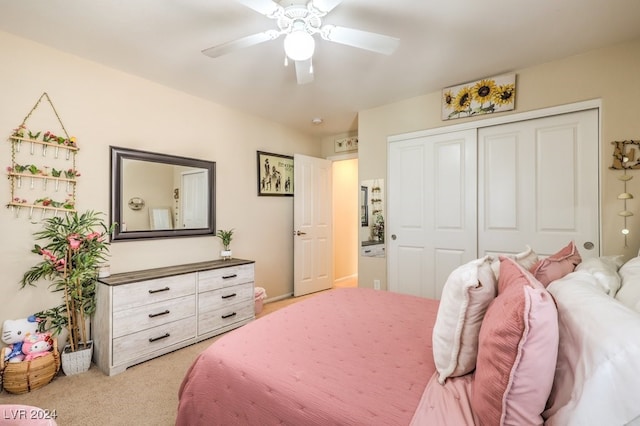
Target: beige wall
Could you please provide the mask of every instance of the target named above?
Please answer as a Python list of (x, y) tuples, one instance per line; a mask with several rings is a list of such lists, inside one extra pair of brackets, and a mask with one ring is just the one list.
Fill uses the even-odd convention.
[(358, 238), (356, 222), (358, 215), (358, 198), (353, 196), (358, 192), (358, 159), (333, 161), (333, 213), (334, 259), (334, 281), (338, 283), (355, 278), (357, 274), (358, 248)]
[[(640, 98), (640, 39), (633, 42), (598, 50), (529, 68), (517, 70), (517, 82), (516, 113), (593, 99), (600, 99), (602, 103), (601, 151), (602, 247), (603, 255), (624, 254), (627, 259), (636, 254), (640, 245), (640, 213), (637, 200), (640, 195), (640, 172), (630, 172), (636, 176), (628, 185), (629, 191), (639, 196), (628, 203), (628, 209), (637, 214), (627, 221), (631, 231), (626, 248), (621, 232), (622, 220), (616, 213), (622, 209), (622, 203), (615, 198), (622, 190), (622, 183), (615, 178), (620, 172), (610, 170), (612, 150), (610, 141), (640, 138), (639, 116), (637, 103)], [(440, 91), (359, 112), (359, 170), (360, 180), (374, 178), (387, 175), (387, 136), (455, 124), (470, 120), (466, 119), (444, 121), (440, 119)], [(386, 259), (360, 258), (359, 269), (359, 286), (370, 287), (374, 278), (383, 279), (382, 287), (386, 289)]]
[[(256, 186), (256, 150), (262, 150), (289, 155), (296, 153), (321, 156), (321, 142), (273, 123), (163, 86), (5, 33), (0, 33), (0, 54), (3, 64), (0, 68), (0, 129), (7, 137), (23, 120), (43, 92), (49, 94), (68, 132), (77, 138), (80, 149), (77, 159), (77, 168), (81, 173), (77, 190), (77, 207), (81, 212), (88, 209), (109, 212), (109, 145), (118, 146), (217, 161), (217, 229), (235, 228), (233, 247), (234, 256), (256, 260), (256, 285), (264, 287), (271, 298), (291, 293), (293, 288), (292, 197), (258, 197)], [(24, 272), (38, 261), (38, 257), (30, 252), (35, 241), (32, 234), (40, 228), (25, 216), (15, 218), (9, 209), (0, 209), (0, 233), (3, 243), (0, 247), (1, 292), (0, 323), (9, 318), (18, 318), (59, 303), (59, 294), (50, 293), (45, 284), (19, 291), (19, 282)], [(112, 273), (215, 259), (219, 258), (220, 240), (212, 236), (132, 242), (112, 243), (110, 264)], [(47, 103), (38, 107), (38, 126), (46, 126), (53, 132), (59, 127)], [(10, 144), (0, 146), (0, 163), (5, 167), (11, 165)], [(10, 188), (8, 179), (0, 179), (0, 193), (9, 202)]]

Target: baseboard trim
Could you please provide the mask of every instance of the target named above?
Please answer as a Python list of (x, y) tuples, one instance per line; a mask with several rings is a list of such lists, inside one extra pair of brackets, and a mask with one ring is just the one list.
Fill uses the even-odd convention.
[(293, 297), (293, 293), (288, 293), (283, 295), (265, 299), (264, 302), (265, 303), (269, 303), (278, 301), (283, 300), (288, 298)]
[(357, 282), (358, 275), (357, 273), (351, 275), (342, 277), (334, 280), (334, 285), (346, 282), (356, 280)]

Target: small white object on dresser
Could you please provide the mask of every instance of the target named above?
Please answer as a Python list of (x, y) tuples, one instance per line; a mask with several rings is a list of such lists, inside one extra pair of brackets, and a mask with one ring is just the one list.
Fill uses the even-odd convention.
[(117, 274), (100, 279), (97, 288), (97, 306), (93, 321), (94, 361), (100, 370), (110, 376), (121, 372), (131, 366), (236, 328), (254, 319), (254, 260), (231, 259), (197, 263)]

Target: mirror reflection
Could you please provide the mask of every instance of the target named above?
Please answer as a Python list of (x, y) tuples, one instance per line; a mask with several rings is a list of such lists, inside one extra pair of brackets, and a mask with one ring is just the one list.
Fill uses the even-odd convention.
[(385, 257), (385, 245), (384, 243), (385, 235), (384, 190), (384, 179), (362, 180), (360, 188), (360, 230), (359, 234), (361, 243), (361, 253), (363, 256), (376, 257)]
[(113, 239), (154, 238), (211, 234), (214, 232), (214, 185), (215, 163), (206, 161), (134, 150), (112, 147), (112, 221), (118, 223)]

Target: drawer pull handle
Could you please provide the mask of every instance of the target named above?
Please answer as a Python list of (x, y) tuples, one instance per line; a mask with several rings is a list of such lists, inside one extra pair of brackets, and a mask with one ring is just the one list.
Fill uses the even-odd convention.
[(153, 342), (170, 337), (170, 335), (171, 334), (167, 333), (165, 335), (153, 338), (148, 338), (149, 342)]
[(168, 310), (166, 310), (163, 312), (153, 314), (149, 314), (148, 317), (151, 318), (152, 318), (168, 314), (171, 312)]
[(232, 275), (222, 276), (223, 279), (228, 279), (237, 277), (237, 274), (230, 274)]
[(166, 287), (164, 288), (152, 290), (148, 290), (149, 293), (152, 294), (160, 292), (168, 291), (171, 289), (168, 287)]
[(236, 296), (236, 293), (233, 293), (229, 295), (225, 295), (221, 296), (222, 299), (226, 299), (231, 298)]
[(224, 315), (221, 316), (222, 319), (226, 319), (234, 316), (237, 314), (234, 312), (233, 313)]

